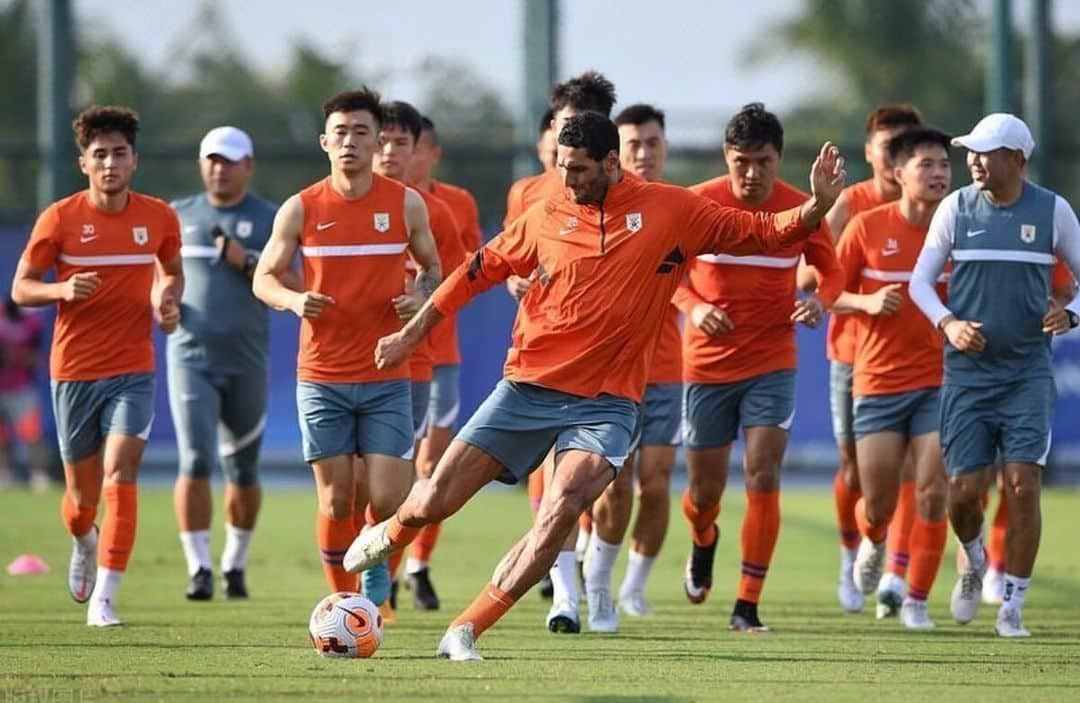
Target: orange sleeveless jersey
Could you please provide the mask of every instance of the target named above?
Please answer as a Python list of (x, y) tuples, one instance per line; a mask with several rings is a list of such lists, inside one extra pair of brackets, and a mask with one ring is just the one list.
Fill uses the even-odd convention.
[[(845, 290), (866, 294), (872, 293), (889, 284), (902, 283), (903, 302), (893, 315), (861, 315), (853, 321), (854, 361), (853, 396), (893, 394), (940, 386), (943, 366), (943, 338), (910, 298), (907, 287), (929, 227), (912, 225), (902, 216), (897, 201), (857, 214), (846, 226), (839, 243), (838, 254), (845, 273)], [(947, 274), (943, 274), (937, 286), (939, 296), (945, 299)]]
[(537, 204), (450, 275), (431, 298), (441, 314), (452, 314), (473, 296), (513, 275), (526, 276), (536, 270), (538, 279), (521, 300), (504, 371), (506, 379), (529, 383), (588, 398), (608, 393), (641, 402), (661, 327), (671, 306), (671, 299), (691, 257), (708, 252), (746, 255), (783, 249), (808, 236), (797, 209), (778, 214), (744, 212), (720, 205), (675, 186), (647, 182), (625, 176), (609, 188), (602, 207), (577, 205), (564, 193)]
[[(453, 251), (449, 250), (444, 251), (444, 244), (439, 244), (444, 278), (464, 260), (467, 254), (477, 250), (482, 242), (482, 234), (480, 229), (476, 201), (466, 189), (433, 180), (431, 194), (446, 203), (458, 225), (460, 249), (455, 246)], [(460, 351), (456, 328), (456, 318), (449, 318), (439, 324), (431, 333), (435, 366), (460, 363)]]
[[(684, 329), (683, 358), (684, 380), (694, 383), (730, 383), (774, 371), (797, 368), (794, 324), (790, 319), (796, 297), (796, 271), (801, 254), (820, 276), (817, 296), (827, 308), (843, 289), (843, 273), (837, 261), (830, 233), (824, 223), (810, 238), (768, 256), (703, 255), (690, 262), (688, 276), (675, 296), (679, 306), (687, 315), (696, 304), (704, 302), (724, 308), (733, 323), (733, 331), (710, 337), (687, 320)], [(770, 199), (758, 206), (749, 206), (737, 199), (733, 192), (730, 176), (725, 175), (692, 187), (693, 191), (724, 205), (752, 212), (777, 212), (803, 204), (810, 196), (777, 178)]]
[(154, 370), (150, 295), (155, 275), (155, 261), (168, 262), (176, 258), (180, 249), (179, 221), (175, 213), (164, 201), (131, 191), (126, 207), (118, 213), (103, 212), (93, 205), (86, 190), (52, 204), (39, 216), (21, 258), (40, 273), (56, 266), (56, 281), (64, 281), (76, 273), (97, 272), (102, 282), (89, 298), (75, 302), (59, 301), (50, 358), (50, 376), (54, 381), (85, 381)]
[[(430, 227), (436, 245), (444, 276), (461, 264), (465, 257), (459, 224), (449, 207), (441, 198), (421, 189), (417, 189), (428, 210)], [(431, 381), (433, 377), (433, 366), (439, 364), (438, 358), (447, 356), (447, 349), (452, 349), (455, 356), (457, 352), (456, 318), (450, 317), (440, 322), (410, 356), (410, 376), (413, 381)], [(408, 274), (414, 278), (417, 268), (411, 258), (407, 263)]]
[(507, 196), (507, 209), (504, 221), (504, 229), (509, 229), (512, 223), (534, 204), (550, 197), (565, 196), (566, 191), (559, 169), (553, 169), (540, 174), (520, 179), (511, 186)]
[(391, 300), (404, 292), (404, 275), (409, 237), (404, 212), (405, 186), (374, 174), (371, 189), (360, 198), (348, 200), (333, 190), (329, 176), (299, 193), (305, 211), (301, 241), (305, 285), (308, 289), (331, 296), (336, 303), (325, 307), (317, 319), (304, 318), (301, 323), (297, 373), (298, 380), (336, 383), (357, 383), (409, 379), (408, 365), (380, 371), (374, 367), (374, 350), (377, 340), (400, 329), (402, 325)]
[(431, 193), (445, 202), (450, 208), (458, 222), (461, 232), (461, 239), (466, 252), (470, 253), (477, 250), (483, 243), (483, 235), (479, 219), (478, 205), (473, 195), (466, 188), (432, 179), (431, 184)]
[[(832, 360), (848, 364), (854, 363), (855, 347), (854, 326), (859, 315), (841, 315), (831, 314), (829, 320), (827, 331), (827, 357)], [(887, 202), (878, 192), (872, 178), (853, 184), (844, 190), (848, 205), (848, 222), (856, 215), (879, 206)]]

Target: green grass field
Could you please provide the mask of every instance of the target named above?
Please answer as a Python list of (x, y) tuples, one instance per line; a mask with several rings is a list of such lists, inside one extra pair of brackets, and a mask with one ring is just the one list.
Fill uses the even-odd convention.
[[(733, 490), (721, 516), (722, 537), (712, 598), (700, 607), (686, 603), (679, 581), (688, 543), (686, 528), (677, 509), (668, 544), (655, 571), (649, 595), (658, 612), (650, 619), (623, 618), (618, 635), (551, 635), (543, 627), (547, 604), (531, 592), (480, 643), (484, 663), (453, 663), (434, 659), (434, 649), (449, 620), (473, 598), (502, 554), (528, 525), (526, 498), (520, 490), (493, 490), (480, 495), (445, 527), (431, 572), (444, 604), (442, 612), (419, 613), (406, 606), (387, 630), (381, 651), (371, 660), (326, 660), (316, 655), (307, 641), (306, 625), (311, 609), (326, 591), (313, 537), (314, 491), (269, 490), (248, 569), (252, 598), (246, 602), (187, 603), (182, 596), (185, 574), (167, 490), (154, 489), (141, 491), (139, 532), (135, 552), (117, 606), (125, 627), (102, 631), (85, 627), (85, 607), (72, 603), (64, 585), (70, 542), (58, 519), (58, 494), (0, 493), (0, 556), (5, 564), (22, 551), (41, 555), (53, 568), (47, 576), (0, 576), (0, 698), (4, 701), (221, 700), (404, 700), (822, 700), (1077, 700), (1080, 696), (1080, 551), (1076, 547), (1078, 494), (1058, 491), (1045, 494), (1043, 548), (1026, 610), (1026, 623), (1036, 636), (1027, 641), (1003, 641), (992, 635), (994, 608), (985, 606), (974, 623), (961, 628), (949, 620), (946, 601), (953, 582), (953, 547), (931, 599), (938, 629), (929, 633), (910, 633), (894, 622), (875, 622), (872, 615), (843, 616), (835, 600), (837, 553), (831, 498), (824, 490), (792, 490), (783, 496), (783, 526), (760, 612), (776, 632), (766, 635), (731, 634), (725, 628), (737, 581), (742, 492)], [(222, 543), (220, 521), (215, 526), (215, 551)]]

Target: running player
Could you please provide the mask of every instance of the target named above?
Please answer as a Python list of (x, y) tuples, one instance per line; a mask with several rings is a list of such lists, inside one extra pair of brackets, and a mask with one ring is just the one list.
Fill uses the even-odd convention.
[[(153, 318), (167, 335), (175, 330), (180, 318), (179, 301), (184, 288), (177, 216), (165, 202), (133, 191), (129, 186), (139, 160), (134, 148), (140, 120), (133, 110), (114, 106), (93, 106), (82, 112), (73, 123), (80, 169), (88, 178), (89, 188), (50, 205), (38, 218), (15, 274), (11, 298), (19, 305), (36, 307), (58, 303), (50, 361), (53, 405), (67, 488), (62, 501), (62, 517), (74, 543), (67, 581), (72, 597), (79, 603), (88, 602), (87, 625), (107, 627), (123, 624), (114, 611), (114, 600), (133, 547), (137, 520), (137, 473), (153, 419), (154, 357), (151, 330)], [(100, 532), (94, 522), (102, 493), (107, 508)], [(50, 268), (56, 268), (56, 283), (47, 283), (42, 278)]]
[[(422, 133), (422, 115), (407, 102), (395, 101), (383, 105), (383, 115), (380, 133), (381, 147), (374, 157), (373, 170), (378, 175), (404, 183), (415, 156), (415, 149)], [(410, 359), (413, 425), (415, 441), (418, 447), (427, 434), (436, 350), (435, 345), (452, 344), (456, 349), (456, 333), (452, 317), (439, 325), (426, 343), (418, 346)], [(426, 189), (417, 188), (429, 212), (430, 228), (438, 250), (441, 267), (444, 271), (455, 268), (466, 258), (460, 226), (446, 202)], [(432, 524), (416, 542), (426, 558), (421, 562), (412, 556), (406, 564), (407, 577), (415, 607), (425, 610), (438, 610), (440, 601), (430, 580), (428, 561), (438, 533), (439, 524)], [(398, 310), (403, 320), (411, 317), (423, 302), (423, 298), (410, 296), (407, 305), (399, 306)], [(390, 562), (392, 578), (396, 573), (397, 561), (392, 558)], [(417, 465), (420, 478), (430, 476), (430, 471), (422, 473)], [(385, 518), (384, 514), (375, 513), (375, 518)], [(416, 265), (410, 261), (407, 265), (412, 269)]]
[[(372, 160), (378, 146), (382, 111), (377, 93), (366, 88), (337, 94), (324, 104), (325, 130), (318, 142), (330, 161), (330, 176), (287, 199), (275, 218), (272, 235), (259, 260), (252, 285), (256, 296), (276, 309), (293, 311), (301, 320), (297, 378), (297, 401), (305, 460), (312, 465), (318, 498), (317, 537), (327, 583), (333, 591), (356, 591), (358, 581), (341, 567), (342, 556), (356, 534), (353, 514), (356, 488), (352, 456), (363, 456), (371, 505), (377, 515), (392, 515), (412, 484), (413, 422), (408, 366), (380, 370), (373, 365), (376, 339), (400, 328), (405, 295), (404, 274), (408, 252), (419, 266), (415, 287), (428, 296), (442, 275), (423, 200), (411, 188), (372, 173)], [(387, 600), (391, 583), (385, 562), (364, 575), (365, 592), (378, 606)], [(291, 291), (283, 280), (297, 251), (303, 255), (304, 292)]]
[[(181, 324), (167, 344), (169, 400), (178, 445), (179, 469), (174, 489), (174, 507), (189, 577), (185, 595), (190, 600), (208, 600), (213, 594), (210, 529), (212, 512), (210, 476), (219, 464), (225, 475), (226, 542), (220, 561), (226, 598), (247, 598), (246, 559), (261, 502), (257, 465), (266, 416), (269, 328), (268, 309), (251, 292), (251, 278), (260, 252), (269, 238), (277, 207), (247, 190), (254, 171), (253, 143), (247, 133), (232, 126), (210, 129), (199, 146), (199, 168), (205, 191), (172, 203), (181, 221), (187, 283), (181, 303)], [(299, 288), (298, 278), (290, 287)]]
[[(687, 318), (683, 347), (683, 406), (689, 485), (683, 497), (683, 511), (691, 527), (692, 545), (683, 588), (691, 603), (703, 603), (712, 585), (713, 561), (720, 533), (716, 521), (727, 480), (731, 448), (741, 425), (745, 439), (743, 470), (748, 504), (741, 531), (742, 564), (737, 596), (729, 624), (732, 630), (751, 632), (769, 631), (759, 620), (758, 604), (780, 529), (780, 471), (795, 410), (795, 379), (796, 357), (794, 322), (816, 327), (844, 284), (828, 228), (822, 228), (808, 239), (767, 255), (702, 254), (689, 263), (687, 279), (674, 298)], [(729, 174), (695, 186), (690, 189), (724, 205), (751, 212), (779, 212), (806, 202), (809, 196), (776, 177), (783, 155), (783, 130), (778, 118), (760, 103), (748, 104), (730, 120), (725, 131), (724, 154)], [(801, 255), (821, 275), (817, 294), (796, 298), (796, 271)]]
[[(862, 610), (866, 596), (851, 582), (852, 566), (859, 542), (859, 531), (854, 515), (854, 506), (860, 496), (853, 429), (852, 367), (854, 360), (854, 333), (858, 315), (833, 315), (829, 318), (827, 333), (827, 356), (830, 361), (830, 402), (834, 434), (841, 461), (833, 485), (841, 545), (841, 559), (838, 598), (845, 611), (855, 613)], [(911, 105), (880, 106), (869, 114), (866, 121), (864, 155), (872, 170), (871, 178), (852, 185), (845, 189), (826, 218), (833, 236), (839, 237), (850, 218), (861, 212), (898, 199), (900, 191), (889, 161), (888, 144), (893, 137), (908, 128), (923, 124), (920, 112)], [(907, 564), (906, 529), (897, 529), (889, 532), (890, 572), (899, 571), (901, 594), (903, 574)], [(899, 526), (914, 514), (911, 507), (911, 476), (901, 486), (901, 497), (896, 513)], [(808, 290), (807, 281), (800, 281), (802, 287)], [(899, 596), (894, 605), (899, 608)]]
[(707, 251), (741, 254), (779, 250), (809, 236), (843, 186), (842, 162), (836, 149), (826, 143), (811, 172), (815, 197), (803, 206), (776, 215), (747, 213), (720, 206), (683, 189), (621, 176), (617, 127), (601, 114), (586, 112), (568, 119), (559, 136), (559, 166), (573, 200), (564, 193), (538, 204), (456, 270), (404, 330), (380, 341), (377, 352), (380, 367), (400, 365), (436, 323), (480, 292), (504, 281), (511, 270), (521, 275), (538, 270), (537, 282), (522, 300), (504, 378), (450, 446), (430, 480), (417, 483), (395, 517), (360, 535), (346, 554), (346, 567), (356, 572), (412, 541), (424, 524), (448, 517), (491, 480), (516, 482), (532, 470), (554, 444), (557, 458), (537, 521), (498, 566), (490, 584), (451, 625), (439, 646), (437, 656), (458, 660), (478, 659), (474, 640), (504, 614), (547, 570), (585, 507), (599, 496), (625, 460), (659, 332), (688, 258)]
[[(976, 616), (987, 560), (983, 544), (981, 495), (992, 484), (995, 455), (1000, 451), (1008, 503), (1004, 600), (997, 613), (996, 632), (1001, 637), (1029, 637), (1022, 623), (1022, 608), (1029, 586), (1041, 534), (1040, 499), (1041, 472), (1048, 455), (1056, 394), (1052, 370), (1049, 335), (1063, 333), (1080, 324), (1080, 302), (1074, 301), (1066, 308), (1051, 296), (1050, 277), (1057, 252), (1075, 275), (1080, 273), (1080, 225), (1072, 208), (1062, 197), (1025, 179), (1023, 171), (1035, 145), (1027, 126), (1013, 115), (997, 113), (984, 117), (969, 134), (955, 138), (952, 144), (965, 147), (973, 183), (949, 195), (938, 208), (911, 279), (910, 296), (947, 339), (941, 397), (941, 441), (950, 475), (948, 515), (967, 560), (952, 594), (951, 612), (957, 623), (968, 623)], [(944, 305), (932, 286), (949, 257), (954, 266), (949, 286), (949, 308)]]
[(23, 310), (8, 296), (0, 317), (0, 489), (12, 483), (14, 458), (13, 439), (17, 439), (24, 447), (28, 466), (28, 483), (34, 490), (45, 490), (51, 483), (47, 468), (48, 454), (43, 435), (41, 406), (35, 382), (36, 369), (44, 339), (43, 324), (39, 315)]
[[(846, 274), (846, 290), (834, 304), (838, 309), (864, 313), (856, 332), (853, 385), (856, 450), (862, 498), (856, 504), (855, 513), (862, 539), (854, 564), (853, 582), (865, 595), (872, 592), (881, 578), (885, 556), (885, 536), (898, 501), (902, 463), (909, 453), (915, 457), (915, 485), (917, 512), (911, 537), (910, 585), (900, 611), (900, 620), (907, 628), (924, 629), (935, 627), (927, 612), (927, 599), (940, 565), (946, 538), (945, 504), (946, 484), (939, 435), (939, 391), (942, 369), (942, 342), (940, 336), (908, 299), (905, 289), (935, 210), (950, 190), (949, 136), (931, 128), (912, 128), (891, 139), (889, 149), (902, 197), (897, 201), (863, 212), (851, 219), (841, 238), (838, 253)], [(944, 295), (944, 280), (937, 288)]]
[[(652, 610), (644, 594), (648, 578), (665, 537), (669, 515), (669, 484), (681, 428), (681, 342), (678, 307), (670, 305), (664, 320), (640, 409), (638, 446), (627, 459), (623, 469), (592, 507), (593, 523), (585, 574), (590, 630), (611, 632), (617, 629), (617, 615), (611, 595), (611, 572), (630, 520), (633, 503), (632, 485), (635, 460), (637, 456), (639, 509), (631, 540), (627, 569), (618, 597), (618, 608), (630, 616), (646, 616)], [(621, 170), (651, 182), (660, 181), (667, 154), (664, 113), (651, 105), (635, 104), (623, 109), (615, 119), (620, 139)]]

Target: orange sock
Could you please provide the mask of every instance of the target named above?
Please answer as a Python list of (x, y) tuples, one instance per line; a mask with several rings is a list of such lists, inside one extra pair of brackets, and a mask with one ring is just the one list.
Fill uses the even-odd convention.
[(999, 501), (989, 533), (989, 540), (987, 546), (989, 567), (1003, 573), (1005, 572), (1005, 559), (1006, 551), (1005, 540), (1008, 523), (1008, 507), (1005, 497), (1004, 491), (999, 491)]
[(862, 496), (861, 489), (849, 487), (844, 480), (842, 470), (837, 470), (833, 486), (835, 507), (841, 542), (846, 549), (854, 549), (858, 547), (860, 534), (858, 525), (855, 516), (855, 504)]
[(544, 474), (543, 467), (538, 467), (529, 474), (527, 486), (530, 507), (534, 520), (541, 503), (544, 490)]
[(715, 541), (717, 532), (715, 523), (720, 511), (720, 506), (719, 502), (712, 506), (703, 510), (693, 503), (688, 489), (683, 492), (682, 500), (683, 512), (690, 526), (692, 539), (698, 547), (707, 547)]
[(583, 532), (587, 534), (591, 534), (593, 530), (593, 521), (589, 512), (585, 511), (579, 517), (579, 531)]
[(758, 603), (769, 565), (777, 542), (780, 525), (779, 491), (759, 492), (747, 490), (748, 505), (743, 522), (741, 535), (742, 557), (742, 570), (738, 589), (737, 598), (753, 603)]
[(423, 528), (406, 526), (400, 523), (395, 513), (390, 519), (387, 531), (387, 536), (391, 545), (394, 550), (400, 550), (415, 540)]
[(73, 536), (79, 537), (85, 535), (92, 529), (97, 511), (97, 499), (90, 505), (79, 505), (71, 491), (66, 491), (61, 500), (61, 513), (62, 519), (69, 533)]
[(916, 515), (911, 533), (911, 563), (908, 573), (909, 577), (908, 596), (915, 600), (926, 600), (939, 570), (946, 543), (948, 526), (945, 518), (929, 523)]
[(452, 622), (451, 627), (468, 623), (472, 623), (474, 637), (478, 637), (506, 613), (514, 605), (515, 600), (493, 584), (489, 583), (476, 598), (471, 605), (467, 608)]
[(437, 543), (441, 528), (441, 522), (435, 522), (424, 526), (415, 540), (412, 545), (411, 554), (413, 558), (425, 564), (430, 562), (433, 551)]
[(137, 521), (137, 489), (135, 484), (117, 484), (106, 485), (103, 490), (106, 508), (106, 514), (102, 524), (98, 560), (99, 566), (115, 571), (125, 571), (134, 544)]
[(331, 591), (339, 591), (354, 592), (358, 590), (358, 575), (347, 573), (342, 565), (342, 560), (348, 548), (357, 534), (353, 515), (336, 520), (321, 513), (317, 514), (316, 527), (316, 535), (321, 555), (321, 559), (325, 575)]
[(390, 573), (392, 579), (396, 579), (400, 568), (401, 563), (404, 557), (404, 550), (396, 550), (392, 552), (388, 558), (388, 566)]
[(910, 555), (910, 536), (916, 513), (915, 500), (915, 486), (913, 481), (901, 482), (896, 509), (889, 525), (887, 540), (887, 547), (888, 559), (887, 567), (890, 572), (902, 578), (906, 577)]
[(854, 513), (858, 527), (860, 533), (875, 543), (879, 543), (885, 539), (888, 531), (888, 521), (876, 526), (871, 526), (865, 514), (865, 497), (860, 497), (856, 503)]

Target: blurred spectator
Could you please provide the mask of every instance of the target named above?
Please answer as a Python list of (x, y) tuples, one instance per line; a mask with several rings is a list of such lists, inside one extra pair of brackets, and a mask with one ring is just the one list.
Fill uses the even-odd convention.
[(39, 315), (23, 310), (8, 296), (0, 320), (0, 487), (13, 484), (14, 476), (13, 466), (15, 461), (14, 440), (23, 445), (28, 466), (28, 478), (30, 486), (36, 489), (45, 489), (51, 482), (47, 470), (48, 454), (43, 437), (43, 427), (41, 405), (35, 382), (35, 372), (40, 356), (43, 340), (43, 325)]

